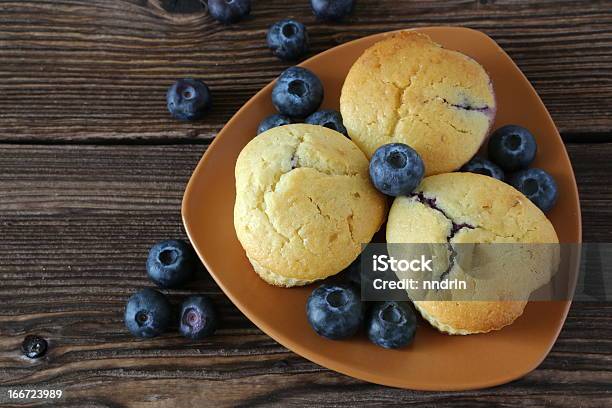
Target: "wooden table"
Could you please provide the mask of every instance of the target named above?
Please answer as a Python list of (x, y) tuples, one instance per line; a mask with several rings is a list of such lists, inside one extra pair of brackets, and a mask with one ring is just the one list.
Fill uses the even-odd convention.
[[(122, 314), (126, 298), (137, 289), (150, 285), (143, 269), (149, 246), (160, 239), (185, 237), (180, 216), (181, 194), (194, 167), (215, 134), (241, 105), (288, 66), (269, 55), (265, 41), (266, 28), (277, 19), (296, 17), (309, 27), (313, 54), (358, 37), (389, 30), (430, 25), (461, 25), (479, 29), (490, 35), (511, 55), (539, 92), (566, 141), (580, 189), (585, 242), (604, 242), (612, 240), (612, 103), (612, 1), (431, 0), (427, 1), (360, 0), (353, 16), (344, 24), (325, 24), (314, 20), (307, 0), (255, 1), (251, 18), (228, 28), (210, 20), (199, 1), (119, 0), (0, 1), (0, 398), (5, 403), (8, 388), (53, 388), (65, 391), (62, 401), (29, 401), (27, 406), (113, 407), (307, 405), (391, 405), (488, 407), (494, 405), (612, 407), (612, 303), (575, 303), (555, 347), (539, 368), (522, 379), (493, 389), (454, 393), (413, 392), (364, 383), (320, 367), (285, 349), (256, 328), (233, 306), (207, 275), (189, 290), (173, 292), (177, 297), (195, 290), (211, 295), (225, 317), (221, 331), (206, 341), (192, 343), (172, 334), (148, 341), (133, 339), (123, 327)], [(175, 78), (197, 76), (209, 83), (215, 98), (212, 113), (199, 123), (181, 123), (171, 119), (165, 108), (165, 91)], [(25, 334), (38, 334), (50, 340), (49, 353), (39, 361), (22, 358), (19, 348)], [(6, 406), (26, 406), (14, 401)]]

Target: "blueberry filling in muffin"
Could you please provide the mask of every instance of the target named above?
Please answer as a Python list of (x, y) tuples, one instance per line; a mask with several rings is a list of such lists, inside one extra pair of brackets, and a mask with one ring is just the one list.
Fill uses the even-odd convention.
[(297, 147), (296, 150), (292, 156), (290, 160), (291, 168), (291, 170), (293, 170), (300, 167), (299, 162), (299, 158), (296, 153), (297, 153)]
[(462, 110), (480, 112), (486, 115), (494, 115), (494, 111), (491, 107), (487, 106), (475, 106), (471, 104), (467, 100), (460, 104), (454, 104), (441, 97), (437, 97), (446, 104), (454, 108)]
[(413, 197), (419, 202), (427, 206), (432, 209), (437, 211), (452, 223), (450, 234), (447, 237), (447, 248), (449, 252), (449, 260), (447, 269), (441, 274), (438, 280), (442, 281), (448, 278), (448, 276), (453, 268), (458, 254), (451, 242), (455, 235), (461, 230), (465, 228), (470, 229), (474, 229), (475, 227), (467, 223), (457, 223), (450, 217), (439, 207), (436, 204), (436, 198), (431, 198), (427, 197), (421, 192), (410, 195)]
[(456, 233), (465, 228), (474, 229), (475, 227), (467, 223), (457, 223), (450, 217), (439, 207), (436, 204), (436, 198), (425, 197), (423, 193), (421, 192), (410, 195), (418, 200), (421, 203), (439, 212), (452, 223), (451, 231), (449, 236), (447, 237), (447, 241), (449, 241), (454, 237)]
[[(444, 282), (455, 279), (468, 281), (466, 290), (434, 291), (407, 291), (415, 306), (426, 320), (442, 332), (464, 335), (498, 330), (514, 322), (523, 312), (531, 293), (549, 282), (559, 264), (558, 238), (551, 223), (531, 201), (517, 190), (495, 178), (468, 172), (442, 174), (424, 178), (414, 194), (397, 197), (390, 210), (387, 225), (387, 242), (400, 244), (415, 243), (395, 250), (398, 256), (411, 256), (421, 252), (420, 243), (442, 262), (433, 266), (433, 274), (398, 273), (401, 278), (415, 277)], [(520, 245), (478, 245), (487, 243)], [(534, 247), (530, 244), (550, 244)], [(435, 243), (442, 244), (437, 249)], [(468, 244), (464, 249), (462, 243)]]

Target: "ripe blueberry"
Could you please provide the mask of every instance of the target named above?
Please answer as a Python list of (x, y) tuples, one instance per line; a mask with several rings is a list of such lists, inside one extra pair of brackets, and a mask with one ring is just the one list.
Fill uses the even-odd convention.
[(347, 130), (343, 124), (343, 120), (341, 114), (334, 110), (320, 110), (315, 112), (309, 116), (305, 119), (305, 123), (310, 124), (323, 126), (336, 131), (348, 137), (348, 134)]
[(549, 211), (556, 203), (558, 196), (558, 187), (553, 177), (544, 170), (537, 168), (530, 168), (513, 174), (509, 183), (522, 193), (544, 212)]
[(377, 189), (384, 194), (392, 196), (408, 195), (419, 185), (423, 177), (425, 170), (423, 161), (417, 152), (407, 145), (400, 143), (392, 143), (380, 146), (374, 153), (370, 161), (369, 168), (370, 177), (372, 182)]
[(306, 309), (308, 321), (317, 334), (330, 339), (341, 339), (349, 337), (353, 335), (358, 331), (363, 319), (363, 307), (358, 293), (352, 285), (338, 284), (323, 284), (313, 291), (307, 301)]
[(355, 0), (311, 0), (311, 7), (316, 17), (322, 20), (337, 21), (342, 20), (346, 16), (351, 13), (354, 7)]
[(368, 337), (374, 343), (385, 348), (389, 348), (393, 349), (405, 346), (413, 340), (416, 330), (416, 317), (412, 309), (403, 302), (388, 301), (379, 303), (372, 307), (368, 315), (366, 324)]
[(309, 48), (309, 40), (306, 28), (303, 24), (297, 21), (289, 19), (284, 19), (272, 25), (269, 29), (267, 36), (267, 43), (273, 54), (280, 59), (285, 61), (292, 60), (296, 60), (308, 52)]
[(135, 337), (155, 337), (163, 333), (172, 322), (172, 316), (171, 305), (163, 294), (153, 289), (146, 288), (130, 296), (125, 309), (124, 321), (127, 328)]
[(361, 256), (359, 256), (346, 268), (345, 268), (342, 274), (342, 277), (344, 281), (353, 285), (359, 290), (361, 289), (362, 276), (361, 275)]
[(496, 130), (491, 136), (488, 143), (488, 153), (489, 159), (506, 171), (515, 171), (526, 167), (533, 162), (537, 151), (537, 145), (534, 136), (526, 129), (520, 126), (514, 125), (508, 125)]
[(207, 296), (191, 296), (184, 301), (181, 306), (179, 330), (182, 335), (188, 338), (196, 340), (206, 337), (214, 333), (218, 325), (218, 320), (216, 311), (213, 303)]
[(280, 114), (273, 114), (263, 119), (260, 123), (257, 130), (258, 135), (272, 128), (285, 125), (292, 123), (291, 119), (287, 116)]
[(317, 110), (323, 99), (324, 94), (323, 85), (318, 77), (307, 69), (298, 66), (289, 68), (280, 75), (275, 84), (272, 93), (272, 101), (277, 110), (282, 114), (286, 115), (293, 118), (302, 118), (307, 116)]
[(475, 156), (466, 164), (461, 168), (461, 171), (466, 172), (470, 172), (484, 175), (492, 177), (502, 181), (504, 180), (504, 173), (502, 169), (498, 166), (492, 162), (479, 156)]
[(201, 118), (207, 110), (211, 107), (212, 101), (210, 92), (206, 84), (199, 80), (189, 79), (181, 79), (177, 81), (168, 89), (166, 97), (167, 101), (167, 107), (172, 116), (181, 120), (193, 120)]
[(238, 21), (250, 14), (251, 8), (251, 0), (208, 0), (208, 8), (211, 16), (216, 20), (224, 24), (230, 24)]
[(155, 244), (150, 250), (148, 256), (146, 265), (149, 278), (158, 286), (162, 288), (177, 288), (189, 281), (192, 277), (197, 263), (196, 255), (192, 247), (186, 242), (179, 240), (167, 240)]

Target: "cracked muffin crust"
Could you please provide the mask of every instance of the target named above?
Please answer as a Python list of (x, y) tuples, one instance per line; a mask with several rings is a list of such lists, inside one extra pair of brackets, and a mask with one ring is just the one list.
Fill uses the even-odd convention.
[[(558, 246), (554, 245), (527, 245), (532, 244), (558, 244), (558, 238), (552, 225), (541, 211), (522, 194), (509, 185), (490, 177), (472, 173), (451, 173), (431, 176), (424, 179), (411, 197), (396, 197), (389, 213), (386, 233), (387, 243), (444, 244), (448, 246), (448, 267), (432, 275), (438, 280), (458, 278), (467, 282), (467, 290), (450, 291), (452, 298), (444, 297), (439, 293), (418, 293), (418, 300), (413, 302), (424, 318), (441, 331), (453, 334), (482, 333), (499, 329), (510, 324), (521, 315), (531, 292), (549, 281), (559, 262)], [(395, 251), (412, 251), (408, 245)], [(468, 245), (493, 242), (498, 245)], [(458, 255), (462, 255), (461, 262), (456, 261)]]
[(369, 158), (380, 145), (395, 142), (407, 143), (420, 154), (425, 163), (426, 176), (457, 170), (475, 154), (485, 139), (493, 123), (496, 109), (493, 87), (489, 77), (483, 68), (471, 58), (458, 52), (445, 49), (425, 35), (405, 30), (373, 45), (355, 62), (345, 80), (340, 99), (341, 113), (350, 137)]
[(271, 129), (254, 138), (240, 153), (235, 167), (236, 187), (236, 201), (234, 211), (234, 224), (237, 235), (256, 272), (269, 284), (288, 287), (307, 284), (340, 272), (350, 264), (361, 252), (361, 244), (369, 242), (384, 220), (387, 200), (370, 184), (367, 159), (357, 146), (340, 133), (324, 127), (304, 124), (292, 124)]

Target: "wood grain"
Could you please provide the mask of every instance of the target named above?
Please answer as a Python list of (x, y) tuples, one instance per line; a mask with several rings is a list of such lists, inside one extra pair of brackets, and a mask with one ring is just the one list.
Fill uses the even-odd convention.
[[(185, 237), (180, 218), (180, 204), (185, 184), (208, 142), (243, 103), (289, 65), (272, 58), (264, 43), (267, 27), (280, 18), (295, 17), (309, 26), (313, 54), (362, 36), (389, 30), (432, 25), (461, 25), (479, 29), (493, 37), (519, 65), (543, 99), (565, 140), (580, 143), (567, 145), (579, 185), (585, 242), (612, 242), (612, 191), (609, 186), (612, 149), (612, 1), (490, 0), (358, 1), (354, 15), (341, 25), (315, 21), (306, 1), (255, 0), (251, 18), (227, 28), (211, 20), (200, 0), (0, 0), (0, 301), (0, 406), (38, 407), (349, 406), (488, 407), (492, 406), (567, 407), (612, 407), (612, 303), (575, 303), (553, 351), (535, 371), (515, 382), (488, 390), (453, 393), (427, 393), (387, 388), (363, 382), (326, 370), (286, 350), (261, 332), (233, 306), (203, 269), (192, 287), (170, 293), (175, 302), (187, 293), (200, 292), (212, 296), (224, 320), (217, 335), (193, 344), (172, 333), (146, 342), (132, 338), (123, 327), (122, 315), (125, 299), (137, 289), (150, 285), (143, 270), (148, 247), (160, 239)], [(213, 90), (214, 108), (204, 120), (194, 123), (172, 121), (165, 109), (165, 90), (174, 79), (187, 76), (204, 78)], [(59, 401), (8, 402), (7, 388), (63, 388), (66, 397)], [(19, 345), (26, 334), (40, 334), (50, 341), (49, 353), (41, 360), (29, 360), (21, 356)]]
[[(172, 333), (146, 342), (132, 338), (123, 327), (122, 312), (126, 298), (137, 289), (150, 285), (143, 268), (149, 245), (160, 239), (183, 236), (179, 210), (183, 188), (205, 147), (197, 144), (160, 146), (0, 145), (0, 232), (0, 404), (9, 387), (62, 388), (67, 396), (60, 404), (39, 402), (27, 406), (105, 407), (234, 406), (240, 401), (241, 406), (334, 406), (339, 403), (372, 406), (395, 405), (486, 407), (521, 403), (529, 406), (600, 407), (612, 404), (612, 303), (576, 303), (551, 354), (536, 371), (513, 383), (485, 391), (453, 393), (420, 393), (383, 387), (358, 381), (322, 368), (290, 352), (256, 329), (225, 297), (204, 270), (191, 288), (170, 293), (174, 302), (187, 293), (200, 292), (211, 295), (225, 318), (218, 334), (204, 341), (191, 343)], [(581, 190), (585, 241), (603, 242), (612, 240), (612, 195), (602, 174), (612, 173), (612, 143), (595, 144), (574, 144), (568, 146)], [(35, 362), (22, 357), (18, 348), (25, 334), (40, 334), (51, 341), (47, 357)]]
[[(266, 48), (265, 37), (267, 27), (280, 18), (293, 17), (303, 21), (309, 28), (313, 54), (353, 39), (387, 30), (434, 25), (463, 25), (481, 30), (493, 37), (515, 60), (539, 92), (562, 133), (573, 140), (610, 140), (612, 87), (610, 67), (612, 63), (612, 1), (533, 1), (499, 0), (359, 1), (352, 17), (343, 24), (329, 24), (316, 21), (306, 0), (295, 2), (272, 0), (254, 2), (252, 17), (228, 28), (212, 21), (199, 1), (111, 0), (95, 2), (84, 0), (3, 1), (0, 6), (0, 141), (95, 142), (106, 140), (139, 142), (153, 140), (169, 142), (209, 140), (247, 99), (288, 66), (274, 58)], [(192, 124), (175, 122), (165, 111), (165, 90), (177, 78), (186, 76), (201, 77), (210, 84), (215, 100), (213, 110), (206, 119)]]

